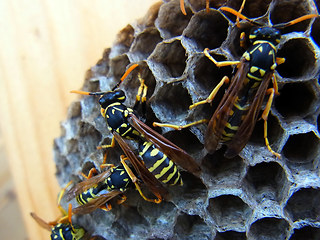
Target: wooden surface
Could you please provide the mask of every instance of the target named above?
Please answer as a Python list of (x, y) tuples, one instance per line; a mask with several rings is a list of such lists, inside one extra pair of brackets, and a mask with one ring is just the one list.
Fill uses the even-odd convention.
[(70, 90), (80, 88), (83, 82), (85, 71), (99, 60), (105, 47), (110, 47), (115, 38), (117, 32), (135, 19), (142, 17), (155, 0), (30, 0), (2, 0), (0, 4), (1, 27), (0, 40), (1, 47), (0, 58), (0, 100), (1, 130), (8, 160), (23, 218), (28, 234), (28, 239), (49, 239), (49, 233), (42, 229), (30, 218), (29, 213), (33, 211), (46, 220), (53, 220), (59, 215), (56, 205), (56, 200), (59, 189), (55, 176), (55, 167), (52, 155), (53, 139), (60, 135), (59, 122), (65, 119), (67, 107), (77, 96), (70, 94)]

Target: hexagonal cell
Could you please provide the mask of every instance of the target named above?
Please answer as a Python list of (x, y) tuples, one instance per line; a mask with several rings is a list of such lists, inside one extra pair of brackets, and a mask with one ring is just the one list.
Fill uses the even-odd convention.
[[(242, 14), (249, 18), (257, 18), (266, 14), (268, 9), (271, 2), (271, 0), (247, 0), (243, 9)], [(228, 1), (226, 5), (236, 10), (239, 10), (242, 3), (242, 0), (238, 0), (236, 1)], [(233, 20), (235, 19), (233, 15)]]
[(198, 46), (202, 50), (206, 48), (212, 49), (220, 47), (225, 40), (227, 36), (228, 30), (228, 22), (224, 16), (218, 11), (212, 10), (208, 13), (204, 10), (197, 13), (191, 18), (190, 22), (182, 34), (187, 38), (192, 39)]
[(139, 58), (139, 60), (142, 60), (147, 58), (152, 52), (157, 44), (162, 41), (162, 39), (159, 32), (156, 28), (152, 27), (153, 28), (148, 28), (142, 32), (137, 35), (134, 42), (131, 47), (130, 52), (135, 55), (135, 58)]
[(284, 209), (287, 211), (293, 221), (305, 220), (314, 221), (319, 221), (320, 219), (320, 204), (319, 206), (320, 198), (320, 193), (319, 189), (309, 188), (301, 188), (291, 196), (289, 200), (288, 200)]
[(190, 154), (197, 153), (201, 147), (202, 145), (195, 135), (192, 133), (191, 133), (189, 129), (183, 129), (180, 131), (171, 131), (167, 133), (164, 135), (167, 139), (171, 141), (178, 146), (189, 153)]
[(258, 203), (266, 199), (269, 199), (281, 202), (284, 198), (288, 194), (289, 184), (286, 174), (283, 169), (278, 163), (274, 162), (264, 162), (258, 164), (254, 166), (249, 167), (247, 174), (245, 178), (246, 182), (253, 192), (253, 195), (256, 199)]
[(285, 62), (277, 66), (277, 71), (282, 77), (287, 78), (297, 78), (302, 77), (306, 78), (310, 77), (310, 75), (314, 74), (316, 57), (315, 52), (310, 43), (308, 39), (299, 38), (297, 39), (291, 39), (284, 44), (279, 50), (276, 57), (281, 57), (285, 58)]
[[(307, 1), (293, 0), (291, 1), (277, 1), (273, 6), (272, 10), (270, 14), (270, 18), (273, 25), (281, 23), (285, 23), (295, 19), (299, 17), (310, 13), (310, 9), (309, 5)], [(310, 20), (306, 20), (301, 22), (285, 28), (280, 30), (282, 34), (293, 32), (306, 31), (310, 23)]]
[[(219, 68), (210, 60), (205, 56), (203, 55), (195, 64), (194, 72), (195, 80), (200, 86), (202, 88), (209, 94), (214, 88), (222, 79), (225, 75), (230, 77), (232, 73), (232, 69), (229, 65), (229, 67), (225, 67)], [(215, 54), (211, 54), (214, 59), (218, 61), (225, 61), (226, 59), (224, 56)], [(225, 86), (219, 90), (218, 94), (223, 95), (224, 93), (224, 89), (228, 86), (224, 85)], [(216, 96), (214, 101), (212, 102), (219, 102), (219, 96)]]
[(303, 165), (313, 162), (319, 152), (319, 148), (320, 144), (318, 137), (316, 136), (314, 132), (308, 132), (308, 133), (292, 135), (290, 136), (283, 149), (283, 153), (286, 158), (287, 158), (289, 162), (293, 163), (296, 165)]
[(317, 18), (312, 25), (311, 36), (312, 38), (319, 47), (320, 47), (320, 18)]
[(219, 149), (213, 154), (208, 154), (202, 161), (202, 168), (204, 172), (212, 176), (213, 182), (214, 185), (219, 184), (224, 185), (237, 184), (241, 181), (245, 174), (246, 170), (246, 165), (243, 160), (243, 159), (238, 156), (234, 158), (230, 159), (224, 157), (224, 153), (223, 149)]
[(110, 70), (109, 74), (111, 74), (115, 79), (119, 81), (122, 76), (125, 72), (126, 71), (126, 67), (130, 64), (130, 62), (127, 55), (123, 54), (124, 55), (121, 55), (111, 59), (110, 64)]
[(237, 196), (231, 195), (222, 195), (215, 198), (210, 198), (208, 208), (209, 213), (215, 221), (219, 228), (225, 230), (230, 230), (245, 231), (247, 219), (251, 216), (252, 210), (242, 199)]
[(298, 229), (295, 229), (293, 234), (292, 235), (289, 240), (313, 240), (320, 239), (320, 229), (314, 227), (308, 226)]
[(287, 221), (283, 219), (275, 218), (270, 218), (266, 217), (268, 218), (263, 218), (256, 221), (250, 226), (250, 229), (248, 235), (248, 239), (251, 240), (280, 240), (287, 239), (287, 238), (289, 234), (289, 225)]
[(179, 216), (178, 217), (176, 223), (174, 227), (174, 231), (176, 239), (187, 240), (191, 240), (196, 239), (201, 240), (208, 239), (212, 239), (210, 227), (206, 225), (204, 221), (198, 216), (196, 215), (191, 215), (183, 214)]
[[(153, 74), (145, 61), (137, 62), (139, 66), (131, 72), (121, 84), (119, 88), (120, 88), (125, 91), (126, 97), (125, 105), (131, 108), (133, 108), (136, 100), (136, 96), (138, 92), (138, 90), (140, 86), (140, 81), (138, 75), (140, 72), (140, 77), (144, 80), (144, 84), (148, 86), (147, 93), (147, 97), (146, 95), (147, 101), (148, 101), (153, 94), (156, 85), (156, 81)], [(139, 110), (138, 113), (140, 113)]]
[(191, 98), (187, 90), (180, 84), (167, 84), (161, 88), (158, 93), (152, 104), (153, 109), (158, 118), (164, 118), (170, 121), (170, 120), (179, 121), (179, 119), (185, 119), (189, 111), (189, 107), (192, 103)]
[(214, 240), (244, 240), (248, 239), (246, 237), (246, 233), (244, 232), (228, 231), (224, 232), (217, 232), (216, 237), (215, 236)]
[[(275, 149), (279, 146), (277, 146), (278, 141), (282, 136), (284, 134), (284, 130), (281, 126), (278, 118), (273, 115), (270, 113), (268, 117), (267, 124), (267, 135), (271, 148), (276, 147), (273, 150), (277, 151), (279, 149)], [(250, 138), (249, 142), (252, 143), (261, 145), (265, 145), (264, 132), (264, 121), (262, 120), (258, 120), (260, 121), (257, 121), (254, 129)], [(258, 116), (261, 116), (263, 111), (259, 111), (262, 113)]]
[(185, 69), (186, 65), (186, 58), (187, 60), (186, 52), (184, 48), (179, 40), (175, 40), (171, 42), (163, 42), (157, 45), (155, 50), (153, 52), (150, 57), (150, 60), (160, 65), (159, 68), (163, 68), (159, 71), (165, 71), (165, 72), (167, 76), (163, 78), (172, 77), (178, 77), (182, 75)]
[(206, 187), (201, 180), (201, 179), (188, 172), (184, 171), (180, 171), (181, 176), (183, 181), (183, 186), (177, 186), (168, 188), (168, 191), (169, 189), (172, 200), (173, 201), (174, 201), (176, 205), (187, 204), (188, 205), (190, 201), (192, 205), (193, 203), (189, 200), (193, 200), (193, 202), (196, 198), (197, 200), (202, 199), (204, 203), (207, 196), (207, 191)]
[[(161, 31), (164, 31), (163, 37), (167, 39), (172, 37), (181, 35), (183, 31), (188, 24), (189, 21), (191, 17), (190, 10), (189, 8), (185, 8), (188, 14), (184, 16), (181, 12), (180, 8), (179, 1), (171, 1), (167, 3), (162, 5), (160, 9), (157, 21), (158, 24), (157, 24)], [(170, 14), (166, 13), (170, 12)]]
[(275, 100), (275, 107), (280, 114), (284, 117), (289, 118), (287, 117), (298, 116), (303, 118), (310, 112), (310, 108), (315, 104), (316, 98), (314, 91), (312, 87), (309, 83), (288, 83), (279, 91), (280, 95)]

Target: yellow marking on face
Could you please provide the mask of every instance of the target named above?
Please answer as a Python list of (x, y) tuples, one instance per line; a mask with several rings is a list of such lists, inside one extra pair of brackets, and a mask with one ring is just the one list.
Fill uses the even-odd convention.
[(123, 179), (124, 182), (128, 182), (129, 180), (130, 179), (127, 178)]
[(156, 178), (158, 179), (162, 177), (173, 165), (173, 162), (171, 161), (169, 161), (169, 163), (168, 167), (163, 168), (160, 173), (155, 175)]
[(113, 116), (115, 113), (115, 109), (113, 108), (111, 112), (112, 112)]
[(263, 52), (263, 47), (261, 46), (257, 49), (261, 52)]
[(122, 100), (125, 99), (125, 96), (122, 96), (118, 98), (118, 100)]
[(165, 183), (169, 182), (176, 173), (178, 171), (176, 166), (174, 166), (174, 171), (170, 174), (169, 175), (166, 180), (161, 181), (164, 183)]
[(257, 36), (256, 35), (250, 34), (249, 37), (249, 39), (253, 39)]
[(120, 176), (126, 173), (125, 172), (123, 169), (120, 173)]
[(59, 233), (61, 238), (64, 240), (66, 239), (64, 238), (62, 229), (59, 229)]
[(167, 158), (166, 154), (165, 156), (164, 154), (163, 157), (155, 162), (155, 164), (151, 167), (147, 169), (151, 172), (152, 172), (160, 166)]

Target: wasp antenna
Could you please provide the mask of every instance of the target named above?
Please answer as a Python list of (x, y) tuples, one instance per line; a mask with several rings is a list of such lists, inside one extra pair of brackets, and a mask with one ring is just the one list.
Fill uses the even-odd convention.
[(181, 12), (185, 15), (187, 15), (184, 4), (184, 0), (180, 0), (180, 6)]
[(72, 90), (71, 92), (70, 90), (70, 93), (74, 93), (84, 95), (102, 95), (106, 93), (107, 92), (88, 92), (76, 90)]
[(319, 17), (320, 15), (316, 14), (307, 14), (309, 15), (305, 15), (295, 19), (291, 21), (286, 23), (282, 23), (274, 25), (272, 26), (277, 29), (282, 29), (289, 26), (296, 24), (305, 20), (317, 17)]
[(113, 87), (112, 91), (113, 91), (120, 86), (120, 85), (123, 81), (135, 68), (139, 66), (138, 64), (134, 64), (130, 66), (123, 75), (118, 83)]
[(251, 24), (260, 26), (262, 25), (248, 18), (242, 14), (235, 10), (229, 7), (221, 7), (220, 9), (224, 11), (228, 12), (234, 15), (238, 18), (245, 20), (251, 23)]
[(209, 0), (206, 0), (206, 12), (209, 13), (209, 4), (210, 4)]

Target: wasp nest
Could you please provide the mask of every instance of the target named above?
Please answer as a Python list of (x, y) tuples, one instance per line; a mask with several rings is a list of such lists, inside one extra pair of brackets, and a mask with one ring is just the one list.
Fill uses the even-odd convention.
[[(206, 124), (199, 125), (179, 131), (168, 129), (157, 129), (166, 137), (192, 155), (201, 166), (202, 171), (200, 179), (182, 170), (184, 185), (180, 187), (168, 187), (171, 198), (158, 205), (144, 201), (135, 190), (126, 191), (127, 201), (108, 212), (97, 210), (88, 215), (78, 216), (76, 221), (90, 231), (109, 239), (242, 239), (320, 239), (320, 147), (319, 134), (320, 128), (319, 75), (320, 17), (299, 23), (283, 29), (281, 42), (278, 47), (278, 57), (283, 57), (287, 60), (277, 68), (276, 74), (280, 95), (275, 98), (268, 120), (268, 134), (271, 147), (282, 155), (278, 160), (266, 149), (263, 137), (263, 121), (258, 121), (249, 142), (237, 157), (226, 160), (223, 147), (210, 156), (203, 147)], [(203, 53), (204, 48), (209, 48), (214, 58), (218, 60), (239, 60), (244, 51), (239, 45), (240, 30), (235, 26), (235, 16), (215, 9), (225, 5), (239, 10), (242, 0), (216, 1), (210, 1), (210, 12), (205, 11), (205, 1), (194, 0), (184, 1), (187, 12), (186, 16), (181, 13), (178, 0), (161, 2), (153, 6), (144, 18), (124, 28), (119, 34), (113, 47), (105, 50), (102, 59), (88, 71), (83, 89), (87, 91), (108, 91), (116, 84), (130, 63), (139, 63), (142, 75), (148, 87), (146, 123), (150, 125), (155, 121), (180, 125), (205, 118), (210, 119), (225, 91), (220, 91), (212, 103), (189, 110), (189, 105), (206, 98), (223, 76), (232, 76), (234, 70), (230, 67), (217, 68)], [(55, 139), (55, 160), (57, 164), (57, 177), (63, 186), (70, 180), (80, 181), (79, 171), (87, 173), (90, 168), (101, 164), (105, 150), (95, 150), (98, 145), (110, 143), (112, 136), (100, 114), (98, 99), (92, 96), (82, 98), (70, 106), (67, 120), (62, 123), (62, 137)], [(303, 15), (316, 12), (320, 1), (305, 0), (275, 1), (248, 0), (243, 11), (244, 15), (269, 25), (289, 21)], [(126, 105), (132, 108), (139, 85), (136, 70), (121, 85), (127, 96)], [(121, 151), (117, 148), (108, 150), (108, 162), (118, 165)], [(249, 23), (246, 30), (253, 27)]]

